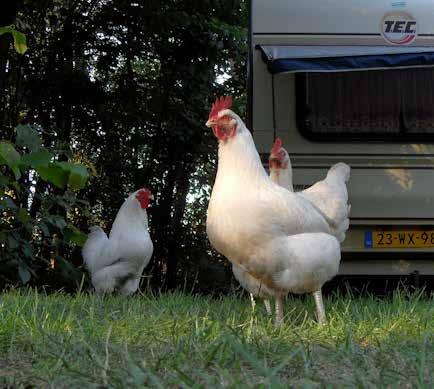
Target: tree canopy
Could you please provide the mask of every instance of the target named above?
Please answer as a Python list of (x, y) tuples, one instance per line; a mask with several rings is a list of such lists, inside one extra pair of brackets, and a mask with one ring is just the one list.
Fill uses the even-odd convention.
[[(5, 30), (0, 30), (0, 137), (6, 145), (10, 140), (20, 155), (31, 153), (29, 146), (19, 141), (19, 132), (27, 127), (29, 139), (40, 143), (40, 151), (50, 153), (52, 163), (62, 166), (86, 166), (90, 178), (86, 185), (56, 185), (35, 168), (21, 169), (22, 177), (16, 177), (10, 165), (0, 165), (0, 180), (13, 180), (0, 188), (0, 206), (6, 221), (0, 228), (0, 267), (11, 269), (2, 278), (0, 285), (18, 282), (55, 287), (66, 286), (74, 287), (80, 280), (82, 272), (80, 249), (82, 238), (78, 231), (87, 232), (90, 225), (97, 224), (108, 230), (119, 207), (129, 193), (143, 186), (150, 187), (156, 198), (149, 212), (151, 231), (155, 249), (151, 263), (145, 271), (151, 286), (170, 288), (185, 285), (206, 291), (226, 286), (230, 276), (223, 261), (210, 249), (205, 232), (206, 208), (216, 168), (216, 140), (204, 125), (212, 102), (218, 94), (233, 94), (237, 104), (236, 109), (243, 114), (245, 101), (247, 46), (247, 3), (243, 0), (188, 0), (148, 1), (99, 0), (33, 1), (23, 0), (0, 21)], [(13, 232), (32, 246), (27, 263), (29, 274), (22, 278), (17, 260), (9, 255), (13, 250), (8, 240)], [(19, 230), (9, 200), (22, 212), (27, 229)], [(45, 232), (41, 227), (51, 215), (63, 220), (66, 225), (49, 227)], [(53, 257), (59, 265), (53, 265)]]

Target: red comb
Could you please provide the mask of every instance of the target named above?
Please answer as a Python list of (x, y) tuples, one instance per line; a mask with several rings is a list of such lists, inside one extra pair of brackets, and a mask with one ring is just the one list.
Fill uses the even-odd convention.
[(271, 150), (271, 154), (277, 154), (281, 148), (282, 147), (282, 143), (281, 139), (277, 137), (275, 140), (274, 144)]
[(222, 97), (215, 99), (217, 100), (213, 103), (209, 116), (209, 118), (216, 116), (221, 110), (227, 109), (231, 108), (232, 104), (232, 96), (225, 96), (227, 97)]

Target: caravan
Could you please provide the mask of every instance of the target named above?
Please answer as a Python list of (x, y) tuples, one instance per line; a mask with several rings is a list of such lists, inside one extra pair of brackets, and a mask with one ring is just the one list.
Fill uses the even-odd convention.
[(342, 161), (352, 166), (352, 174), (349, 184), (349, 195), (352, 206), (350, 229), (342, 246), (341, 274), (375, 275), (408, 274), (413, 272), (434, 275), (434, 10), (432, 1), (343, 0), (252, 0), (250, 5), (249, 122), (257, 147), (265, 162), (275, 137), (281, 138), (291, 157), (294, 171), (294, 189), (300, 190), (323, 178), (331, 164)]

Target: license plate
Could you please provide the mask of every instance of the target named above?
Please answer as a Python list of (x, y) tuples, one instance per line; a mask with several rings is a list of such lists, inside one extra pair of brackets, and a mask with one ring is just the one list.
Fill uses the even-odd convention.
[(434, 247), (434, 230), (403, 230), (399, 231), (393, 230), (395, 231), (365, 231), (365, 247), (370, 248), (429, 248)]

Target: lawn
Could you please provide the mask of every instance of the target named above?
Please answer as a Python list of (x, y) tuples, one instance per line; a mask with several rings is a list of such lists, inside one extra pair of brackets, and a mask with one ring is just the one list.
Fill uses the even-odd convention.
[(267, 317), (261, 303), (253, 312), (247, 295), (233, 295), (217, 298), (186, 295), (180, 292), (159, 295), (145, 294), (129, 298), (103, 297), (81, 293), (75, 296), (59, 293), (47, 295), (32, 290), (7, 292), (0, 295), (0, 386), (23, 387), (121, 387), (300, 387), (352, 386), (363, 387), (434, 387), (434, 299), (422, 293), (395, 292), (389, 299), (380, 299), (373, 296), (363, 297), (332, 294), (325, 301), (329, 319), (328, 326), (319, 326), (314, 319), (314, 307), (312, 299), (289, 298), (286, 303), (286, 324), (278, 329), (274, 327), (272, 318)]

